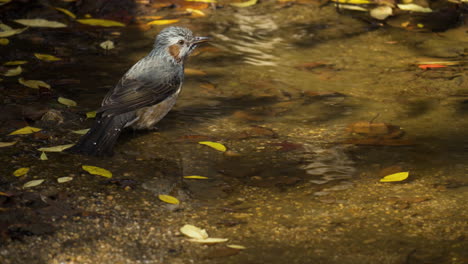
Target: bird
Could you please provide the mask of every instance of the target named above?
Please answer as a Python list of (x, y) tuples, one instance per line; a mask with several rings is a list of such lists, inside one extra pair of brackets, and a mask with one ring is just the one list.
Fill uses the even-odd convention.
[(194, 36), (193, 32), (187, 28), (171, 26), (164, 29), (157, 35), (152, 50), (144, 57), (132, 66), (122, 77), (119, 81), (107, 94), (102, 101), (101, 106), (96, 112), (96, 118), (89, 131), (73, 146), (66, 151), (70, 153), (94, 156), (112, 156), (114, 146), (123, 129), (127, 127), (132, 127), (136, 129), (153, 129), (156, 123), (160, 121), (173, 107), (181, 90), (184, 78), (184, 63), (187, 58), (200, 44), (210, 40), (209, 37)]

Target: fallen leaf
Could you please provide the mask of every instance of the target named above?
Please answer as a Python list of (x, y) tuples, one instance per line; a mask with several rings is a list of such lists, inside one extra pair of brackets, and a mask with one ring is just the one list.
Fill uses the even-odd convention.
[(256, 4), (257, 2), (257, 0), (250, 0), (245, 2), (239, 3), (232, 3), (229, 5), (236, 7), (248, 7)]
[(35, 89), (39, 89), (41, 87), (49, 89), (51, 89), (51, 86), (43, 81), (39, 80), (26, 80), (22, 78), (19, 78), (18, 81), (21, 84), (27, 87)]
[(242, 250), (246, 249), (246, 247), (241, 245), (229, 244), (227, 245), (226, 246), (230, 248)]
[(185, 176), (182, 178), (189, 179), (208, 179), (210, 178), (203, 176), (193, 175), (191, 176)]
[(15, 141), (11, 142), (0, 142), (0, 148), (3, 147), (7, 147), (15, 145), (17, 142)]
[(10, 39), (4, 38), (0, 38), (0, 45), (8, 45), (10, 41), (8, 40)]
[(0, 192), (0, 196), (2, 196), (11, 197), (12, 195), (8, 193), (2, 192)]
[(61, 178), (57, 178), (57, 182), (59, 183), (63, 183), (68, 182), (73, 180), (73, 177), (59, 177)]
[(89, 129), (84, 129), (71, 131), (71, 132), (76, 134), (83, 135), (87, 133), (90, 129), (88, 128)]
[(432, 9), (427, 7), (423, 7), (415, 4), (409, 3), (411, 4), (397, 4), (398, 8), (402, 10), (408, 11), (419, 12), (427, 13), (432, 12)]
[(436, 64), (421, 64), (423, 65), (418, 65), (418, 67), (424, 70), (435, 68), (443, 68), (448, 67), (448, 65)]
[[(1, 23), (0, 24), (0, 30), (3, 31), (11, 30), (13, 29), (9, 26), (5, 24)], [(1, 3), (1, 0), (0, 1)]]
[(137, 16), (136, 19), (139, 20), (157, 20), (162, 18), (162, 16)]
[(207, 73), (203, 71), (195, 69), (189, 68), (185, 68), (184, 71), (185, 74), (191, 76), (205, 76)]
[(103, 19), (94, 19), (91, 18), (87, 19), (77, 19), (76, 21), (82, 24), (90, 25), (95, 26), (111, 27), (116, 26), (121, 27), (125, 27), (125, 24), (124, 24), (120, 22), (111, 20)]
[(156, 20), (148, 22), (147, 25), (164, 25), (171, 24), (179, 22), (179, 20), (177, 19), (171, 19), (169, 20)]
[(370, 10), (370, 13), (371, 17), (372, 17), (379, 20), (384, 20), (393, 14), (393, 10), (390, 6), (382, 5), (383, 6), (379, 6)]
[(409, 174), (409, 172), (401, 172), (397, 173), (389, 175), (386, 176), (381, 179), (380, 178), (380, 182), (393, 182), (402, 181), (408, 178)]
[(89, 111), (91, 112), (87, 112), (86, 115), (87, 118), (95, 118), (96, 116), (96, 111)]
[(48, 158), (46, 154), (44, 153), (46, 152), (42, 152), (40, 156), (40, 160), (48, 160)]
[(368, 11), (367, 9), (360, 6), (355, 5), (343, 4), (334, 4), (338, 9), (342, 9), (358, 11), (362, 11), (366, 12)]
[(63, 28), (68, 26), (64, 24), (56, 21), (51, 21), (44, 19), (18, 19), (13, 21), (15, 21), (15, 22), (26, 26), (35, 27), (39, 27), (58, 28)]
[(180, 232), (185, 235), (191, 238), (198, 239), (204, 239), (208, 238), (208, 235), (205, 229), (202, 229), (192, 225), (187, 224), (180, 228)]
[(210, 3), (217, 3), (217, 0), (184, 0), (186, 1), (191, 2), (195, 2)]
[(0, 6), (4, 5), (12, 1), (13, 0), (0, 0)]
[(197, 143), (199, 143), (199, 144), (208, 146), (219, 151), (224, 152), (228, 149), (223, 145), (220, 143), (213, 142), (209, 141), (201, 141)]
[(41, 184), (46, 180), (43, 179), (37, 179), (39, 180), (34, 180), (27, 182), (23, 185), (23, 188), (28, 188), (37, 186)]
[(50, 147), (43, 147), (38, 149), (38, 151), (47, 152), (62, 152), (64, 150), (69, 148), (73, 146), (75, 144), (64, 144), (66, 145), (61, 145)]
[(14, 35), (19, 34), (26, 30), (28, 28), (23, 28), (19, 29), (13, 29), (2, 31), (0, 31), (0, 37), (9, 37)]
[(9, 62), (5, 62), (3, 65), (7, 66), (11, 66), (22, 65), (28, 63), (28, 61), (7, 61)]
[(22, 168), (20, 168), (14, 171), (13, 174), (14, 176), (19, 177), (24, 175), (28, 173), (30, 169), (31, 168), (24, 167)]
[(198, 17), (202, 17), (206, 16), (205, 13), (200, 10), (189, 8), (187, 8), (186, 11), (191, 13), (192, 16)]
[(375, 3), (369, 0), (332, 0), (332, 2), (334, 2), (344, 4), (352, 4), (356, 5), (363, 4), (370, 4)]
[(40, 128), (30, 127), (32, 126), (27, 126), (20, 129), (14, 131), (7, 135), (21, 135), (34, 133), (42, 130)]
[(60, 61), (61, 59), (55, 56), (48, 54), (34, 53), (34, 56), (39, 59), (45, 61)]
[(115, 48), (114, 43), (114, 42), (110, 40), (106, 40), (108, 41), (105, 41), (101, 43), (100, 42), (100, 47), (104, 49), (104, 50), (108, 50), (113, 49)]
[(61, 12), (74, 19), (76, 19), (76, 15), (70, 11), (66, 9), (58, 7), (52, 7), (55, 9)]
[(195, 239), (190, 239), (187, 241), (198, 243), (211, 244), (218, 243), (222, 243), (228, 241), (228, 239), (224, 238), (211, 238), (201, 239), (197, 239), (193, 238)]
[(73, 100), (62, 97), (59, 97), (57, 101), (62, 104), (67, 106), (72, 107), (77, 106), (77, 103), (74, 101)]
[(102, 176), (107, 178), (111, 178), (112, 177), (112, 173), (109, 171), (105, 169), (98, 167), (94, 166), (82, 165), (82, 167), (83, 169), (91, 174), (96, 175)]
[(162, 201), (166, 203), (173, 204), (179, 204), (180, 202), (177, 198), (173, 197), (174, 196), (160, 194), (159, 196), (158, 194), (158, 198)]
[(3, 75), (6, 76), (16, 76), (22, 73), (22, 69), (21, 66), (17, 66), (16, 68), (13, 68), (6, 71)]

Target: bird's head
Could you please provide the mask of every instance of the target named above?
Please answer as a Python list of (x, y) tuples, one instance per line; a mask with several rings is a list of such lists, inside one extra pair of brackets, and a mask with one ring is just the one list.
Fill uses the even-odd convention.
[(165, 55), (167, 55), (176, 63), (182, 63), (194, 50), (199, 44), (210, 40), (208, 37), (198, 37), (193, 35), (192, 31), (186, 28), (180, 27), (167, 27), (160, 32), (156, 38), (155, 45), (155, 49)]

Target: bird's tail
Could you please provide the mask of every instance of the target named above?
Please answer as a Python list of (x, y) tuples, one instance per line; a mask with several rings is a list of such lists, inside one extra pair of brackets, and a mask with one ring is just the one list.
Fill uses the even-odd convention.
[(123, 121), (121, 116), (97, 116), (95, 121), (89, 131), (85, 135), (81, 137), (77, 144), (70, 148), (65, 151), (72, 153), (96, 156), (109, 156), (113, 154), (113, 148), (126, 122)]

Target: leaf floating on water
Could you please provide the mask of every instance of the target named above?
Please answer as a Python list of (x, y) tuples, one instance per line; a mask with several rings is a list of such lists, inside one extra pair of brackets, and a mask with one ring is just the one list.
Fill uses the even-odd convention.
[(40, 160), (48, 160), (48, 158), (46, 154), (44, 153), (46, 152), (42, 152), (40, 156)]
[(4, 45), (4, 46), (9, 44), (10, 40), (9, 42), (9, 39), (5, 38), (0, 38), (0, 45)]
[(35, 27), (39, 27), (58, 28), (62, 28), (67, 27), (67, 25), (56, 21), (51, 21), (44, 19), (18, 19), (13, 21), (15, 21), (15, 22), (26, 26)]
[(177, 19), (171, 19), (169, 20), (155, 20), (147, 23), (147, 25), (164, 25), (171, 24), (179, 22), (179, 20)]
[(58, 100), (58, 102), (64, 105), (71, 107), (77, 106), (77, 103), (74, 101), (73, 100), (62, 97), (59, 97)]
[(120, 22), (111, 20), (103, 19), (96, 19), (90, 18), (88, 19), (77, 19), (76, 21), (82, 24), (84, 24), (94, 26), (112, 27), (116, 26), (121, 27), (125, 27), (126, 25)]
[(257, 0), (250, 0), (245, 2), (239, 3), (232, 3), (229, 5), (236, 7), (248, 7), (256, 4), (257, 2)]
[(5, 62), (3, 65), (7, 66), (11, 66), (22, 65), (28, 63), (28, 61), (7, 61), (9, 62)]
[(20, 168), (14, 171), (13, 174), (14, 176), (19, 177), (24, 175), (28, 173), (30, 169), (31, 168), (24, 167), (22, 168)]
[(0, 142), (0, 148), (3, 147), (7, 147), (15, 145), (17, 142), (15, 141), (11, 142)]
[(89, 173), (95, 175), (104, 176), (102, 177), (110, 178), (112, 177), (112, 173), (109, 171), (105, 169), (98, 167), (94, 166), (82, 165), (82, 168)]
[(6, 71), (3, 75), (6, 76), (16, 76), (22, 73), (22, 69), (21, 66), (17, 66), (16, 68), (10, 69)]
[(14, 35), (19, 34), (26, 30), (28, 28), (23, 28), (19, 29), (13, 29), (2, 31), (0, 31), (0, 37), (9, 37)]
[(75, 144), (68, 144), (64, 145), (60, 145), (51, 147), (43, 147), (38, 149), (38, 151), (47, 152), (62, 152), (64, 150), (69, 148), (73, 146)]
[(61, 59), (55, 56), (48, 54), (34, 53), (34, 56), (39, 59), (45, 61), (60, 61)]
[(229, 245), (225, 245), (230, 248), (242, 250), (246, 249), (246, 247), (241, 245), (231, 244), (227, 244)]
[(202, 229), (192, 225), (187, 224), (180, 228), (180, 232), (185, 235), (191, 238), (198, 239), (204, 239), (208, 238), (208, 235), (205, 229)]
[(100, 42), (100, 47), (104, 49), (104, 50), (108, 50), (113, 49), (115, 48), (114, 43), (114, 42), (110, 40), (106, 40), (108, 41), (105, 41), (101, 43)]
[(208, 146), (219, 151), (224, 152), (228, 149), (223, 145), (223, 144), (215, 142), (207, 141), (200, 141), (199, 144)]
[(172, 196), (168, 195), (164, 195), (160, 194), (162, 195), (158, 195), (158, 198), (162, 201), (166, 203), (173, 204), (178, 204), (181, 202), (178, 199)]
[(182, 178), (189, 179), (208, 179), (210, 178), (203, 176), (193, 175), (191, 176), (185, 176)]
[(211, 244), (218, 243), (222, 243), (228, 241), (228, 239), (226, 238), (208, 238), (204, 239), (190, 239), (187, 241), (198, 243)]
[(14, 131), (9, 134), (10, 135), (21, 135), (34, 133), (42, 130), (42, 129), (29, 126), (27, 126), (20, 129)]
[(409, 172), (399, 172), (394, 174), (388, 175), (381, 179), (380, 182), (393, 182), (402, 181), (408, 178), (409, 174)]
[(96, 111), (89, 111), (91, 112), (87, 112), (86, 115), (87, 118), (95, 118), (96, 116)]
[(39, 89), (41, 87), (49, 89), (51, 89), (51, 86), (43, 81), (39, 80), (26, 80), (22, 78), (19, 78), (18, 81), (21, 84), (27, 87), (35, 89)]
[(58, 184), (59, 183), (63, 183), (68, 182), (73, 180), (73, 177), (61, 177), (57, 179)]
[(39, 180), (34, 180), (27, 182), (23, 185), (23, 188), (28, 188), (37, 186), (41, 184), (46, 180), (43, 179), (37, 179)]
[(55, 9), (61, 12), (74, 19), (76, 19), (76, 15), (70, 11), (66, 9), (58, 7), (52, 7)]
[(91, 129), (87, 128), (89, 129), (85, 129), (70, 131), (73, 133), (81, 135), (84, 135)]
[(419, 12), (428, 13), (432, 12), (432, 9), (427, 7), (423, 7), (415, 4), (409, 3), (411, 4), (397, 4), (398, 8), (402, 10), (408, 11)]

